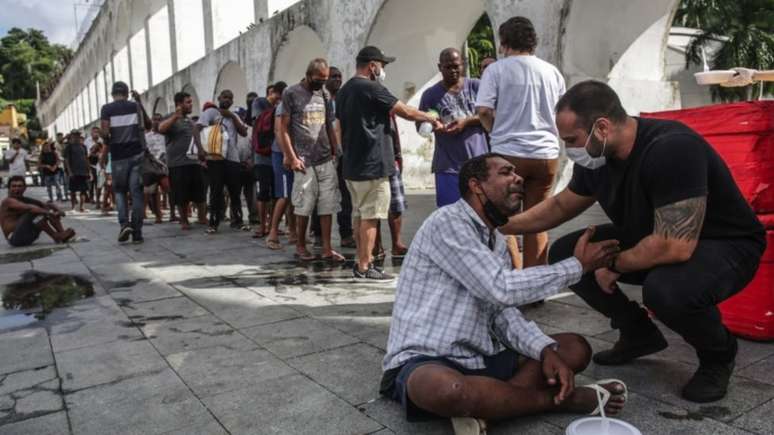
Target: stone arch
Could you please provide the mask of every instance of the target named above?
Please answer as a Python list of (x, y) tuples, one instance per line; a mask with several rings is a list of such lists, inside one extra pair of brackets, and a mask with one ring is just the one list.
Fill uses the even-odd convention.
[(313, 59), (319, 57), (323, 57), (327, 58), (327, 52), (319, 35), (310, 27), (304, 25), (296, 27), (286, 34), (275, 56), (271, 71), (270, 72), (271, 82), (283, 80), (289, 84), (296, 83), (305, 76), (307, 65)]
[(199, 98), (198, 93), (195, 88), (192, 84), (186, 84), (182, 89), (183, 92), (186, 92), (191, 95), (193, 104), (192, 116), (197, 116), (200, 114), (202, 107), (202, 103)]
[(213, 102), (222, 90), (228, 89), (232, 91), (234, 95), (234, 108), (244, 104), (248, 90), (246, 76), (243, 70), (239, 64), (230, 60), (220, 70), (213, 95)]

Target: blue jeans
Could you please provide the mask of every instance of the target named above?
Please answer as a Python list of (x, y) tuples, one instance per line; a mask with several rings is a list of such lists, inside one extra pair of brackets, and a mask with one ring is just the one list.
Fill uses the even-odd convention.
[(47, 189), (47, 193), (49, 198), (49, 201), (53, 201), (53, 191), (52, 187), (55, 187), (56, 191), (56, 197), (58, 201), (62, 201), (62, 191), (61, 187), (59, 183), (57, 174), (53, 174), (49, 175), (43, 175), (43, 182)]
[[(132, 228), (134, 237), (140, 237), (142, 233), (144, 199), (142, 181), (142, 171), (143, 153), (129, 158), (111, 161), (112, 168), (113, 190), (115, 197), (119, 223), (122, 228), (128, 225)], [(132, 205), (131, 218), (131, 224), (128, 217), (127, 193), (131, 194)]]

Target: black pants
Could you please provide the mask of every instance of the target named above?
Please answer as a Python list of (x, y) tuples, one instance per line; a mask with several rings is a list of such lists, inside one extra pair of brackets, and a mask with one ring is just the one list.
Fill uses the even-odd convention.
[(341, 239), (351, 238), (353, 236), (352, 215), (352, 200), (342, 173), (342, 166), (341, 162), (337, 167), (337, 171), (339, 184), (339, 188), (341, 195), (341, 209), (337, 214), (337, 222), (339, 229), (339, 234)]
[[(649, 270), (622, 275), (619, 281), (627, 284), (642, 285), (644, 305), (648, 307), (660, 321), (680, 335), (695, 348), (700, 359), (726, 362), (733, 358), (729, 341), (729, 333), (721, 322), (721, 317), (716, 305), (737, 293), (751, 281), (758, 267), (766, 243), (762, 238), (758, 240), (746, 239), (700, 240), (690, 260), (683, 263), (657, 266)], [(619, 290), (610, 295), (602, 291), (596, 282), (593, 272), (588, 274), (570, 288), (593, 308), (611, 319), (611, 326), (625, 334), (633, 335), (648, 331), (647, 312), (636, 302), (630, 300)], [(583, 230), (563, 236), (550, 247), (549, 262), (554, 263), (572, 256), (576, 243)], [(623, 239), (612, 224), (597, 226), (594, 240)]]
[(223, 160), (214, 161), (210, 159), (207, 163), (208, 168), (209, 186), (209, 226), (217, 228), (224, 213), (224, 185), (227, 190), (230, 200), (231, 222), (231, 226), (240, 226), (242, 223), (242, 213), (240, 196), (241, 186), (241, 168), (239, 163)]
[(241, 168), (240, 177), (240, 194), (244, 196), (248, 213), (248, 218), (250, 223), (254, 223), (257, 222), (257, 214), (256, 199), (255, 186), (256, 182), (252, 168), (248, 169)]

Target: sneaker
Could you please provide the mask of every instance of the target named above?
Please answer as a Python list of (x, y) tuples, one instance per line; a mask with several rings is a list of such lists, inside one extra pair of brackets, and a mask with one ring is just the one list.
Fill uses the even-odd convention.
[(133, 231), (132, 228), (128, 226), (123, 226), (120, 231), (118, 238), (118, 242), (122, 243), (128, 241), (130, 236), (131, 236)]
[(733, 355), (732, 359), (728, 362), (719, 362), (700, 358), (700, 362), (699, 367), (692, 377), (682, 390), (682, 396), (687, 400), (698, 403), (704, 403), (713, 402), (722, 399), (726, 395), (729, 382), (735, 366), (735, 357), (738, 349), (738, 345), (735, 337), (730, 336), (731, 342), (729, 356)]
[(619, 365), (624, 364), (634, 359), (658, 352), (668, 347), (668, 343), (663, 335), (653, 323), (648, 320), (652, 329), (644, 335), (625, 334), (622, 332), (619, 339), (611, 349), (596, 353), (593, 357), (593, 361), (599, 365)]
[(451, 420), (454, 432), (455, 435), (487, 435), (487, 430), (485, 420), (469, 417), (453, 417)]
[(373, 281), (391, 281), (395, 279), (395, 277), (380, 270), (371, 265), (369, 267), (365, 272), (360, 271), (356, 262), (353, 268), (353, 276), (356, 280)]
[(141, 236), (132, 236), (132, 243), (135, 244), (140, 244), (144, 243), (144, 238)]

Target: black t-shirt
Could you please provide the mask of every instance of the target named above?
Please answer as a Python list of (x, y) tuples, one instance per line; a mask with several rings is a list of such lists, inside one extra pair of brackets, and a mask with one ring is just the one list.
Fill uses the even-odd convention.
[(102, 106), (100, 119), (106, 121), (110, 121), (110, 136), (109, 149), (111, 157), (113, 161), (129, 158), (137, 155), (143, 152), (144, 146), (144, 128), (140, 125), (144, 122), (140, 117), (140, 113), (138, 103), (126, 100), (118, 100)]
[[(40, 152), (39, 163), (40, 165), (55, 166), (57, 162), (57, 157), (55, 152), (52, 151), (48, 152)], [(55, 170), (53, 171), (47, 168), (41, 168), (41, 173), (44, 175), (53, 175), (57, 172)]]
[(361, 77), (353, 77), (339, 91), (336, 97), (336, 115), (340, 122), (343, 146), (343, 177), (348, 180), (363, 181), (388, 177), (394, 174), (395, 169), (390, 112), (398, 100), (383, 85)]
[(741, 238), (763, 242), (764, 228), (742, 195), (725, 163), (713, 148), (698, 134), (682, 123), (672, 121), (636, 118), (638, 125), (637, 136), (630, 156), (624, 161), (609, 159), (603, 167), (593, 170), (575, 164), (573, 176), (568, 186), (571, 191), (582, 196), (594, 196), (615, 226), (621, 229), (623, 246), (628, 249), (653, 232), (655, 209), (683, 200), (707, 195), (706, 213), (700, 239), (720, 239)]

